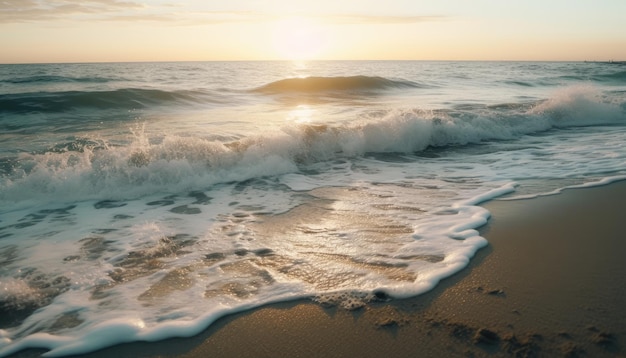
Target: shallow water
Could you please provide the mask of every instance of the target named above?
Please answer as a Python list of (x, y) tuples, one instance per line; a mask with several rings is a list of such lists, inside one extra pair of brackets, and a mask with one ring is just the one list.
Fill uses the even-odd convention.
[(489, 213), (476, 204), (494, 198), (509, 199), (556, 192), (566, 186), (601, 184), (626, 177), (626, 82), (624, 66), (592, 63), (434, 62), (211, 62), (199, 63), (0, 65), (0, 317), (0, 356), (29, 347), (50, 348), (52, 356), (85, 352), (120, 342), (194, 335), (222, 315), (281, 300), (309, 297), (321, 302), (355, 308), (371, 300), (413, 296), (433, 288), (439, 280), (465, 267), (475, 252), (488, 243), (474, 230), (488, 221)]

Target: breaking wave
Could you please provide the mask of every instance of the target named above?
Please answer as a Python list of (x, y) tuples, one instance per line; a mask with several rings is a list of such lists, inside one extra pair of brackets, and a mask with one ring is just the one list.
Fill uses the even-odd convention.
[(548, 100), (525, 104), (479, 108), (430, 111), (415, 109), (391, 109), (374, 118), (365, 118), (345, 125), (303, 124), (291, 124), (232, 141), (213, 140), (191, 136), (166, 135), (161, 138), (149, 138), (139, 131), (128, 145), (113, 146), (100, 140), (77, 138), (75, 142), (60, 143), (43, 152), (33, 153), (22, 153), (5, 161), (0, 178), (0, 201), (15, 202), (37, 198), (85, 200), (98, 197), (119, 198), (138, 197), (156, 191), (182, 191), (197, 187), (293, 172), (301, 165), (344, 158), (353, 158), (372, 153), (416, 153), (431, 147), (460, 146), (494, 140), (513, 140), (527, 134), (537, 133), (556, 128), (624, 123), (626, 116), (619, 104), (604, 103), (585, 88), (570, 88)]

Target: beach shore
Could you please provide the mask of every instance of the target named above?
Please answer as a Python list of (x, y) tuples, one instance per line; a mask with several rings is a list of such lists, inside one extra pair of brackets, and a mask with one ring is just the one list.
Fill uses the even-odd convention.
[[(624, 259), (626, 248), (623, 207), (626, 202), (626, 180), (601, 187), (566, 190), (560, 194), (525, 200), (493, 201), (483, 204), (492, 214), (491, 221), (479, 231), (490, 243), (478, 252), (467, 268), (440, 283), (434, 290), (415, 298), (372, 304), (353, 312), (334, 307), (322, 307), (306, 300), (276, 304), (222, 318), (197, 337), (148, 343), (130, 343), (109, 348), (87, 355), (93, 357), (379, 357), (509, 356), (528, 357), (605, 357), (626, 356), (626, 263)], [(18, 356), (38, 356), (42, 351), (23, 352)]]

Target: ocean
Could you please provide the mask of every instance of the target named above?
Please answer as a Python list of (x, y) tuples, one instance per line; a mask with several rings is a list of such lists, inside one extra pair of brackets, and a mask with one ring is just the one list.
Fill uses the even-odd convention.
[(45, 348), (49, 357), (85, 353), (122, 342), (158, 340), (196, 335), (222, 316), (279, 301), (306, 299), (354, 310), (373, 301), (385, 301), (419, 295), (465, 267), (477, 251), (489, 243), (476, 230), (489, 221), (490, 212), (478, 205), (488, 200), (519, 200), (540, 195), (556, 195), (565, 188), (601, 185), (626, 178), (626, 66), (617, 63), (551, 62), (211, 62), (0, 65), (0, 357), (28, 348)]

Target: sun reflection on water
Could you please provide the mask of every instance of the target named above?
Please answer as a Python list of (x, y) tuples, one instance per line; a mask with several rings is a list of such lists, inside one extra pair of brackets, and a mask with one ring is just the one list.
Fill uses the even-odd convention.
[(311, 123), (314, 121), (313, 117), (316, 111), (309, 106), (310, 105), (301, 104), (296, 106), (296, 108), (290, 111), (287, 115), (287, 121), (291, 122), (300, 123)]

